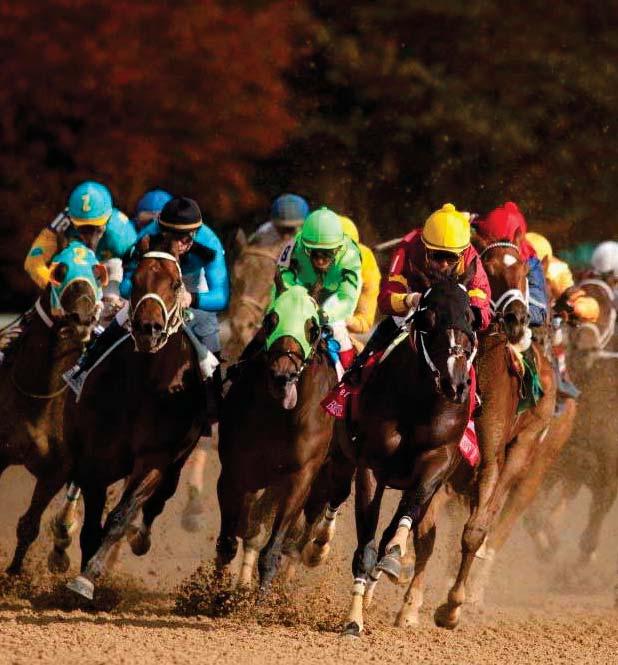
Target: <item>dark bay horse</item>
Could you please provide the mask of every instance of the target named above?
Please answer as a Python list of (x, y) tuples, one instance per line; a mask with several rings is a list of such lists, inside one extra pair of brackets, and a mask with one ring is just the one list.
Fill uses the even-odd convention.
[(68, 479), (72, 463), (72, 456), (64, 441), (64, 405), (67, 393), (62, 376), (78, 359), (90, 337), (100, 314), (101, 285), (106, 279), (106, 270), (84, 244), (75, 241), (54, 257), (51, 269), (51, 284), (36, 302), (34, 313), (22, 337), (15, 341), (16, 346), (0, 369), (0, 475), (10, 465), (23, 465), (36, 477), (36, 483), (29, 508), (19, 521), (17, 529), (17, 547), (7, 573), (19, 574), (28, 549), (39, 533), (41, 516), (52, 499)]
[(280, 278), (277, 282), (277, 296), (264, 321), (268, 347), (250, 359), (224, 399), (219, 432), (219, 449), (221, 472), (218, 483), (218, 494), (221, 513), (221, 529), (217, 544), (217, 567), (222, 572), (226, 572), (237, 551), (239, 537), (243, 537), (247, 531), (248, 510), (258, 492), (265, 488), (276, 497), (276, 508), (270, 537), (259, 555), (258, 566), (261, 591), (267, 591), (279, 567), (285, 539), (304, 508), (307, 522), (313, 524), (324, 504), (311, 499), (312, 485), (326, 459), (333, 432), (333, 420), (320, 407), (321, 398), (336, 384), (337, 377), (323, 347), (316, 303), (302, 286), (285, 288)]
[(616, 315), (613, 290), (607, 282), (597, 275), (585, 278), (576, 285), (599, 303), (599, 319), (594, 323), (585, 323), (572, 328), (569, 333), (569, 368), (582, 393), (572, 436), (562, 452), (555, 466), (547, 476), (542, 495), (526, 516), (525, 526), (537, 545), (538, 555), (544, 560), (553, 560), (560, 547), (560, 519), (569, 504), (585, 486), (592, 494), (587, 524), (580, 538), (578, 559), (576, 569), (581, 570), (593, 561), (599, 545), (602, 526), (618, 495), (618, 446), (614, 423), (607, 413), (613, 414), (618, 406), (618, 346), (615, 333)]
[[(528, 344), (524, 333), (529, 319), (527, 308), (527, 266), (520, 256), (519, 244), (505, 241), (482, 243), (479, 239), (478, 246), (490, 283), (493, 301), (494, 321), (489, 330), (479, 336), (479, 351), (476, 365), (479, 389), (483, 401), (481, 414), (475, 420), (481, 454), (481, 462), (472, 488), (471, 511), (462, 536), (462, 556), (456, 580), (449, 593), (447, 602), (436, 610), (435, 621), (439, 626), (453, 628), (459, 623), (462, 605), (466, 600), (466, 586), (473, 563), (489, 567), (495, 552), (505, 541), (516, 521), (534, 498), (547, 471), (566, 439), (558, 437), (549, 445), (545, 445), (554, 410), (556, 393), (553, 368), (542, 347), (533, 341), (532, 349), (543, 393), (537, 403), (519, 414), (520, 382), (513, 368), (508, 344)], [(431, 552), (436, 530), (425, 524), (422, 535), (430, 534), (421, 545), (420, 561), (425, 563)], [(424, 564), (417, 564), (417, 575), (422, 571)]]
[[(131, 336), (91, 371), (78, 402), (71, 398), (66, 405), (66, 440), (76, 459), (71, 478), (82, 490), (85, 507), (84, 523), (81, 532), (82, 572), (68, 587), (89, 599), (93, 598), (94, 582), (105, 572), (108, 554), (123, 535), (127, 534), (133, 553), (143, 555), (150, 549), (150, 533), (153, 522), (175, 491), (183, 464), (198, 441), (204, 417), (204, 391), (197, 355), (189, 339), (182, 329), (183, 315), (180, 303), (183, 287), (176, 243), (172, 242), (153, 251), (143, 243), (143, 254), (134, 274), (130, 306)], [(122, 496), (102, 527), (101, 521), (108, 486), (123, 478), (127, 479)], [(142, 524), (128, 533), (130, 524), (141, 508)]]
[[(459, 284), (453, 277), (436, 282), (424, 294), (412, 319), (412, 325), (402, 341), (378, 364), (361, 390), (358, 415), (351, 429), (354, 438), (345, 442), (344, 456), (353, 471), (356, 466), (356, 492), (355, 496), (357, 541), (352, 567), (354, 578), (352, 605), (344, 629), (344, 634), (358, 637), (363, 629), (363, 598), (367, 583), (381, 569), (395, 578), (410, 528), (422, 518), (433, 496), (461, 461), (459, 445), (470, 416), (470, 370), (476, 347), (476, 336), (473, 330), (474, 317), (465, 286), (474, 269), (472, 265)], [(398, 509), (377, 548), (375, 540), (382, 496), (386, 487), (403, 490)], [(338, 476), (342, 485), (334, 485), (327, 509), (335, 512), (346, 497), (351, 477), (342, 468)]]

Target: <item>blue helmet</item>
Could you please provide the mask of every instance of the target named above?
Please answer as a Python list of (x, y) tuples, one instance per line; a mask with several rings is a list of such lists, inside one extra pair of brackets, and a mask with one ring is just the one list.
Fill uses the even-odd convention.
[(171, 194), (164, 190), (160, 189), (155, 189), (147, 192), (142, 196), (138, 202), (136, 210), (136, 216), (143, 212), (147, 212), (160, 213), (166, 203), (173, 198)]
[(112, 213), (112, 198), (108, 188), (99, 183), (92, 181), (85, 181), (76, 187), (72, 192), (69, 198), (68, 210), (70, 219), (76, 227), (83, 226), (104, 226), (108, 221)]
[(272, 205), (271, 214), (271, 219), (276, 226), (300, 227), (306, 217), (309, 213), (309, 206), (305, 199), (295, 194), (283, 194), (276, 198)]

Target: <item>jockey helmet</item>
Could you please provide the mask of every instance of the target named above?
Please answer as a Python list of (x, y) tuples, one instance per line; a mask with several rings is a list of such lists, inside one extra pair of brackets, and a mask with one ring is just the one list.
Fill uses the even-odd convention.
[(202, 217), (200, 209), (197, 203), (192, 199), (185, 197), (178, 197), (172, 199), (166, 203), (161, 211), (159, 218), (159, 225), (162, 229), (178, 233), (190, 233), (199, 229), (202, 224)]
[(339, 216), (331, 210), (326, 207), (322, 207), (308, 215), (302, 227), (300, 238), (302, 245), (308, 250), (332, 250), (340, 248), (344, 242), (344, 235)]
[(606, 241), (599, 244), (594, 251), (591, 260), (591, 264), (595, 271), (599, 273), (613, 273), (613, 275), (618, 277), (618, 242), (614, 241)]
[(272, 204), (271, 213), (271, 220), (275, 226), (299, 228), (309, 213), (309, 206), (303, 197), (295, 194), (284, 194), (277, 197)]
[(102, 226), (106, 225), (112, 213), (112, 198), (108, 188), (99, 183), (92, 181), (85, 181), (77, 186), (72, 192), (69, 198), (68, 210), (70, 219), (74, 226), (78, 227), (83, 226)]
[(459, 255), (470, 246), (470, 226), (468, 213), (459, 212), (452, 203), (446, 203), (441, 208), (430, 215), (424, 225), (421, 238), (426, 248), (433, 251), (446, 252)]
[(551, 245), (545, 236), (535, 232), (527, 232), (525, 238), (533, 248), (539, 260), (543, 260), (546, 256), (550, 260), (553, 256), (553, 250)]
[(340, 215), (339, 217), (342, 227), (344, 234), (351, 238), (357, 245), (360, 241), (359, 233), (357, 228), (354, 222), (350, 218)]
[(515, 202), (506, 202), (503, 206), (499, 206), (493, 210), (484, 218), (477, 221), (475, 225), (478, 234), (483, 238), (487, 240), (497, 240), (506, 239), (511, 242), (515, 242), (515, 236), (518, 231), (524, 234), (527, 232), (527, 224), (525, 218)]
[(140, 199), (137, 204), (136, 210), (136, 214), (152, 212), (153, 213), (160, 213), (166, 203), (174, 197), (166, 191), (161, 189), (155, 189), (146, 192)]

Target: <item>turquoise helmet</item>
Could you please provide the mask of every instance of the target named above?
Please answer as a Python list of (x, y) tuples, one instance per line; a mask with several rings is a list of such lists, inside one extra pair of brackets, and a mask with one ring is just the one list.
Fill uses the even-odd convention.
[(69, 212), (69, 216), (74, 226), (104, 226), (108, 221), (112, 213), (112, 198), (108, 188), (99, 183), (92, 181), (85, 181), (77, 186), (70, 195), (68, 208)]

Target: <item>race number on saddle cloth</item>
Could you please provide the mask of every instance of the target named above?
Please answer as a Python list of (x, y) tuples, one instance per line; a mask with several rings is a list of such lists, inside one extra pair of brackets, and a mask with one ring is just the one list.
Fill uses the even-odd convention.
[[(332, 211), (324, 207), (313, 212), (306, 218), (301, 231), (296, 238), (294, 244), (285, 257), (282, 253), (282, 264), (278, 267), (284, 284), (288, 286), (302, 286), (309, 292), (317, 291), (316, 296), (322, 319), (321, 324), (327, 324), (333, 330), (333, 339), (339, 346), (337, 353), (344, 369), (352, 362), (355, 352), (346, 325), (346, 320), (354, 314), (361, 289), (361, 258), (359, 249), (355, 242), (344, 234), (339, 217)], [(330, 347), (334, 352), (335, 344), (331, 343)]]

